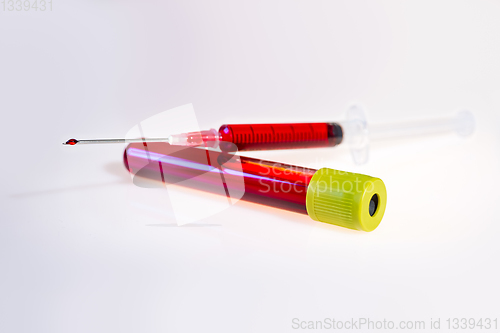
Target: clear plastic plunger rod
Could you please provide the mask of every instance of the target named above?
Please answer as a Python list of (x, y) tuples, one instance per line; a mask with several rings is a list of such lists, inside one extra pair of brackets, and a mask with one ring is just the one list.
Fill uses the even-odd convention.
[(454, 117), (398, 123), (380, 124), (368, 125), (364, 111), (360, 106), (354, 105), (347, 110), (347, 120), (341, 123), (344, 141), (348, 143), (355, 163), (360, 164), (367, 163), (369, 156), (369, 146), (371, 141), (375, 141), (390, 140), (394, 141), (406, 137), (421, 137), (427, 135), (432, 135), (450, 132), (454, 132), (463, 137), (471, 135), (473, 133), (475, 125), (474, 118), (471, 112), (463, 110), (457, 113)]
[(474, 120), (472, 114), (466, 111), (461, 111), (454, 117), (448, 118), (434, 119), (392, 124), (377, 124), (369, 125), (368, 129), (370, 138), (372, 141), (390, 139), (392, 140), (405, 137), (429, 135), (450, 132), (455, 132), (461, 136), (466, 136), (472, 133), (474, 126)]

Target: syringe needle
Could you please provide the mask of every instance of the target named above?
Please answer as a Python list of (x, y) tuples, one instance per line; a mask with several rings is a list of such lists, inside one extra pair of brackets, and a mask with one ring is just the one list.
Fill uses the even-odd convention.
[(155, 142), (167, 142), (172, 145), (187, 146), (196, 146), (205, 145), (211, 147), (218, 147), (219, 133), (214, 129), (210, 130), (176, 134), (161, 138), (128, 138), (106, 139), (101, 139), (79, 140), (72, 138), (63, 143), (65, 145), (88, 144), (118, 143), (132, 143)]
[(169, 142), (169, 138), (145, 138), (127, 139), (123, 138), (115, 139), (97, 139), (83, 140), (79, 140), (72, 138), (74, 139), (70, 139), (63, 143), (63, 145), (89, 144), (94, 144), (117, 143), (132, 143), (153, 142)]

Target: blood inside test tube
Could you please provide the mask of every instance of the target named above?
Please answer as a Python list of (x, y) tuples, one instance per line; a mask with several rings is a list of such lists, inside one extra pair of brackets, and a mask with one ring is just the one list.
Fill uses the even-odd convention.
[[(199, 148), (175, 146), (167, 143), (158, 142), (145, 144), (139, 143), (130, 144), (126, 149), (124, 155), (124, 162), (127, 168), (134, 176), (134, 181), (141, 179), (154, 180), (159, 183), (170, 184), (186, 184), (195, 189), (211, 192), (222, 193), (245, 200), (300, 213), (307, 214), (306, 207), (306, 200), (307, 188), (313, 175), (318, 170), (291, 165), (245, 157), (232, 154)], [(186, 180), (195, 178), (196, 182), (183, 182)], [(222, 185), (225, 191), (221, 191)]]

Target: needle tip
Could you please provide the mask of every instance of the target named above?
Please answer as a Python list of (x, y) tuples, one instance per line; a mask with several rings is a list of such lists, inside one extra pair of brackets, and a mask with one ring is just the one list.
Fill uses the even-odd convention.
[(70, 139), (64, 143), (62, 144), (65, 145), (74, 145), (78, 143), (78, 140), (74, 139)]

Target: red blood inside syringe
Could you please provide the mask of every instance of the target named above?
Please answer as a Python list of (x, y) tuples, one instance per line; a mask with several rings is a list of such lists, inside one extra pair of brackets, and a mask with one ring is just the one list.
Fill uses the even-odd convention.
[(251, 158), (199, 148), (176, 146), (165, 143), (148, 143), (144, 145), (140, 143), (132, 143), (125, 149), (124, 161), (127, 168), (134, 176), (134, 183), (140, 185), (140, 179), (156, 180), (165, 184), (175, 184), (188, 186), (200, 190), (217, 193), (223, 193), (234, 198), (255, 202), (300, 213), (307, 214), (306, 207), (306, 198), (307, 188), (313, 175), (317, 170)]
[(232, 146), (223, 143), (230, 142), (236, 146), (239, 150), (257, 150), (318, 147), (334, 146), (340, 143), (342, 139), (342, 130), (339, 124), (332, 123), (294, 123), (290, 124), (264, 124), (242, 125), (222, 125), (219, 130), (220, 139), (221, 141), (220, 146), (224, 151), (229, 149), (223, 149)]
[(289, 124), (251, 124), (229, 125), (222, 125), (218, 131), (212, 130), (172, 135), (172, 144), (190, 146), (205, 145), (210, 147), (214, 147), (218, 144), (221, 150), (225, 151), (240, 150), (259, 150), (321, 147), (334, 146), (340, 144), (343, 138), (342, 127), (336, 123), (291, 123)]

